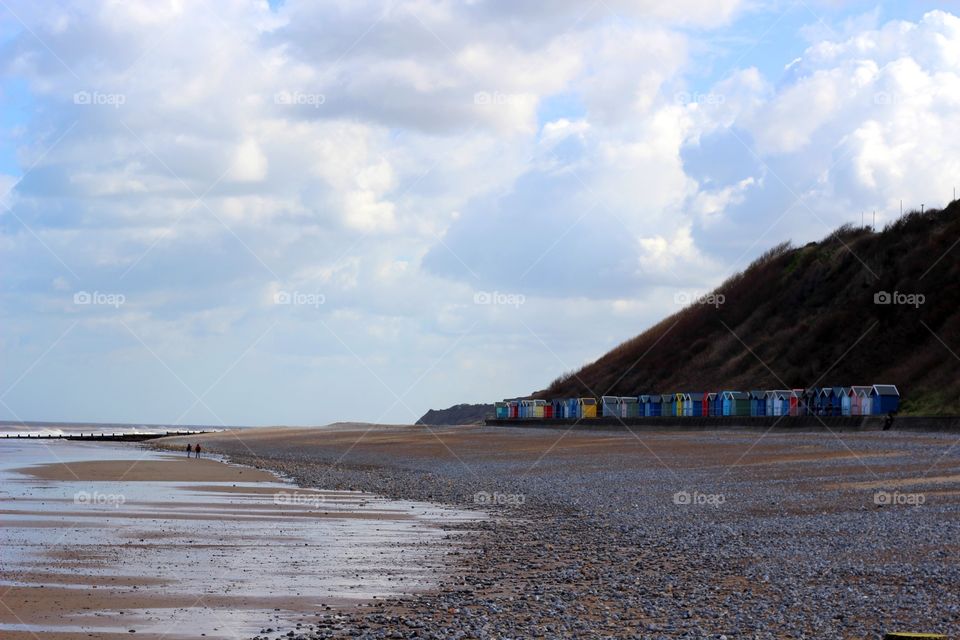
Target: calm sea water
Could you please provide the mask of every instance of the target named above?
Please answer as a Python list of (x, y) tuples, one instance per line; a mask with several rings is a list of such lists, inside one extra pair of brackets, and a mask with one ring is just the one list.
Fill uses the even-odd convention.
[[(7, 435), (34, 436), (56, 436), (86, 433), (121, 434), (132, 433), (160, 433), (180, 431), (211, 431), (225, 429), (220, 425), (173, 425), (151, 424), (85, 423), (30, 422), (0, 421), (0, 439)], [(241, 427), (228, 427), (232, 429)]]

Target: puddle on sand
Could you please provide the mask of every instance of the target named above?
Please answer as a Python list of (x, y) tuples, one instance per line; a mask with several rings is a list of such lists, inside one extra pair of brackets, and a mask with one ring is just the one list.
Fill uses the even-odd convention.
[(444, 555), (457, 548), (457, 539), (440, 529), (439, 522), (476, 520), (479, 515), (426, 503), (395, 501), (357, 492), (304, 490), (285, 482), (65, 481), (42, 480), (12, 470), (39, 463), (103, 460), (170, 460), (172, 455), (115, 445), (71, 443), (0, 443), (0, 586), (13, 613), (0, 611), (0, 630), (98, 632), (103, 630), (236, 637), (276, 625), (278, 616), (290, 624), (308, 614), (354, 601), (395, 596), (428, 587), (445, 571)]

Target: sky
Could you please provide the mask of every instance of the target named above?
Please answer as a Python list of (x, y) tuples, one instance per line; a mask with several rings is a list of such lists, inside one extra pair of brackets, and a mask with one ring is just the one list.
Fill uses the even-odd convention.
[(524, 395), (593, 360), (723, 282), (776, 243), (816, 241), (841, 224), (893, 220), (905, 209), (946, 205), (960, 176), (960, 6), (954, 2), (802, 0), (554, 0), (547, 2), (417, 0), (50, 2), (2, 0), (0, 10), (0, 420), (80, 421), (223, 425), (317, 425), (342, 420), (409, 424), (430, 408)]

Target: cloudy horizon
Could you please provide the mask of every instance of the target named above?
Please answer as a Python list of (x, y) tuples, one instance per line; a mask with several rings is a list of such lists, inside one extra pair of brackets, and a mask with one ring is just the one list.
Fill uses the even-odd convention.
[(445, 2), (62, 2), (0, 2), (3, 119), (0, 146), (3, 312), (0, 420), (309, 425), (344, 420), (407, 423), (432, 408), (500, 399), (544, 388), (561, 373), (580, 367), (679, 309), (686, 296), (711, 290), (776, 243), (817, 241), (842, 224), (889, 223), (904, 209), (946, 205), (960, 176), (960, 18), (930, 2), (751, 1)]

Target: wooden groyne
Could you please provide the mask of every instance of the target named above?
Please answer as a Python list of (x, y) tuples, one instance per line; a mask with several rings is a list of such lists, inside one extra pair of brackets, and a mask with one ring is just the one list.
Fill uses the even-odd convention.
[(46, 435), (22, 434), (4, 434), (3, 439), (46, 440), (58, 439), (76, 441), (105, 441), (128, 442), (138, 442), (172, 436), (178, 436), (197, 435), (211, 433), (211, 431), (201, 430), (199, 431), (170, 431), (159, 433), (90, 433)]

